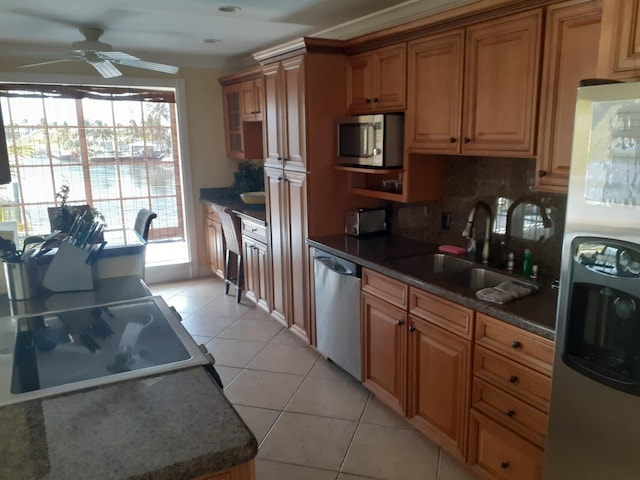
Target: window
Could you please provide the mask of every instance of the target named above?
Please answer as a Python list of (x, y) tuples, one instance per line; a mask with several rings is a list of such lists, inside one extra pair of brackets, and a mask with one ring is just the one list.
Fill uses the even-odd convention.
[(0, 85), (0, 107), (3, 112), (12, 183), (0, 187), (0, 213), (2, 221), (16, 221), (19, 238), (50, 232), (47, 208), (58, 204), (55, 195), (65, 183), (70, 186), (68, 204), (88, 204), (103, 214), (109, 230), (131, 228), (139, 208), (148, 208), (158, 213), (149, 236), (149, 242), (185, 242), (185, 232), (180, 158), (177, 139), (176, 105), (172, 91), (106, 87), (27, 85)]
[[(538, 205), (517, 199), (519, 200), (514, 201), (518, 203), (511, 213), (511, 221), (509, 236), (523, 239), (537, 241), (551, 236), (554, 232), (553, 224), (545, 226), (545, 220), (540, 213)], [(495, 204), (495, 209), (496, 213), (492, 229), (493, 233), (498, 234), (506, 234), (507, 218), (511, 206), (515, 202), (505, 197), (497, 197)], [(545, 208), (545, 213), (549, 218), (552, 212), (550, 208)]]

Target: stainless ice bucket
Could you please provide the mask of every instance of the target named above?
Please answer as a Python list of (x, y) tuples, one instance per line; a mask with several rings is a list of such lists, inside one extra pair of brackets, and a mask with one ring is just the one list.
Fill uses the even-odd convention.
[(37, 295), (39, 287), (38, 282), (38, 272), (36, 262), (3, 262), (4, 273), (7, 286), (7, 291), (9, 299), (14, 300), (25, 300), (30, 299)]

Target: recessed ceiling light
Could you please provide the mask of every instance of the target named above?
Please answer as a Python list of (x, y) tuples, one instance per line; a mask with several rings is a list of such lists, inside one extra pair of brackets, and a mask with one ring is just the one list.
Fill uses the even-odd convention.
[(221, 40), (219, 39), (211, 38), (207, 38), (202, 41), (207, 44), (212, 44), (221, 42)]
[(225, 6), (219, 7), (219, 11), (227, 13), (231, 13), (236, 12), (241, 10), (241, 8), (236, 6), (228, 5), (230, 6)]

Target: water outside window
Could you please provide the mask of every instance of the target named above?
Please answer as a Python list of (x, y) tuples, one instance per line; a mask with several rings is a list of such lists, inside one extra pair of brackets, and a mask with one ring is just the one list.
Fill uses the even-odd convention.
[(180, 158), (178, 149), (175, 104), (171, 102), (61, 98), (9, 96), (0, 98), (4, 119), (13, 183), (0, 186), (0, 213), (2, 221), (16, 221), (19, 239), (32, 235), (46, 234), (51, 230), (46, 207), (57, 206), (55, 194), (64, 183), (70, 186), (68, 204), (88, 204), (103, 214), (109, 230), (132, 228), (139, 208), (149, 208), (158, 214), (150, 232), (147, 263), (171, 263), (187, 260)]

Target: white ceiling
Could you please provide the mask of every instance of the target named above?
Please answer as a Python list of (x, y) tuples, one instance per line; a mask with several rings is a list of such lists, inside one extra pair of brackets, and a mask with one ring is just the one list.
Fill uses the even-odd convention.
[[(316, 36), (345, 39), (469, 2), (474, 0), (49, 0), (0, 0), (0, 55), (40, 57), (46, 59), (70, 52), (72, 43), (83, 39), (77, 27), (94, 26), (106, 30), (100, 41), (112, 44), (114, 51), (123, 51), (147, 60), (174, 64), (180, 66), (207, 66), (220, 67), (248, 60), (251, 53), (302, 36)], [(239, 12), (223, 13), (218, 8), (229, 5), (240, 7)], [(215, 43), (205, 43), (205, 39), (221, 40)]]

